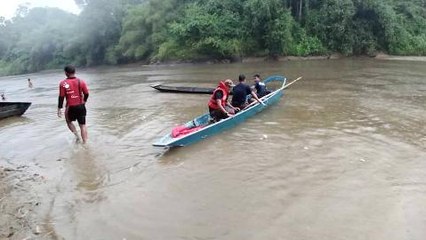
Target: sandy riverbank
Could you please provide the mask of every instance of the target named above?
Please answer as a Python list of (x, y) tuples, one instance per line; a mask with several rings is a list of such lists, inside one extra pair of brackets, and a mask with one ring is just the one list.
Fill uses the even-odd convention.
[[(130, 63), (119, 65), (113, 65), (116, 66), (131, 66), (168, 65), (177, 65), (200, 64), (205, 64), (228, 63), (232, 62), (229, 60), (201, 60), (193, 61), (172, 60), (168, 61), (149, 63), (145, 61), (141, 62)], [(330, 55), (314, 56), (284, 56), (278, 57), (277, 61), (296, 61), (319, 60), (329, 60), (347, 58), (347, 57), (341, 54), (335, 53)], [(373, 58), (379, 60), (388, 60), (411, 61), (426, 61), (426, 56), (400, 56), (390, 55), (383, 53), (379, 53), (375, 56), (350, 56), (353, 58), (361, 57)], [(267, 57), (244, 57), (240, 62), (247, 63), (252, 63), (270, 61)], [(45, 70), (39, 71), (39, 73), (57, 72), (57, 69), (47, 69)], [(108, 68), (112, 66), (107, 65), (103, 65), (101, 66), (97, 66), (97, 68)], [(89, 69), (86, 67), (79, 67), (80, 70)], [(27, 74), (30, 75), (31, 73)]]
[[(345, 56), (341, 54), (335, 53), (330, 55), (314, 56), (281, 56), (276, 59), (272, 60), (266, 57), (245, 57), (240, 61), (246, 63), (258, 63), (268, 61), (277, 61), (281, 62), (288, 61), (300, 61), (321, 60), (331, 60), (347, 58), (370, 58), (380, 60), (388, 60), (411, 61), (426, 61), (426, 56), (400, 56), (390, 55), (383, 53), (379, 53), (375, 56)], [(169, 62), (169, 61), (156, 63), (154, 64), (162, 65), (175, 64), (179, 64), (216, 63), (230, 63), (230, 61), (221, 61), (205, 60), (207, 61), (184, 62), (178, 61), (173, 61)]]
[(0, 167), (0, 239), (32, 239), (42, 237), (42, 229), (38, 223), (41, 222), (37, 213), (39, 207), (41, 203), (35, 191), (31, 191), (35, 185), (41, 184), (44, 180), (40, 175), (28, 173), (28, 166), (20, 166), (16, 168)]
[(394, 60), (411, 61), (426, 61), (426, 56), (397, 56), (389, 55), (382, 53), (375, 55), (375, 59), (384, 60)]
[[(339, 54), (331, 54), (333, 55), (317, 56), (308, 56), (304, 57), (302, 56), (286, 56), (280, 57), (277, 59), (275, 60), (280, 61), (297, 61), (316, 60), (322, 60), (337, 59), (345, 57)], [(257, 62), (261, 62), (268, 61), (268, 58), (262, 57), (247, 57), (242, 60), (242, 62), (246, 63)]]

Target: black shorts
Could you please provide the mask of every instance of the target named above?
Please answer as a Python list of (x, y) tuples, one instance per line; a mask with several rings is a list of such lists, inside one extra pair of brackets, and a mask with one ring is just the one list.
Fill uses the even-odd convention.
[(228, 117), (226, 114), (219, 109), (213, 109), (209, 107), (209, 111), (210, 115), (214, 120), (216, 122), (222, 120), (220, 119), (224, 119)]
[[(209, 111), (210, 115), (214, 120), (215, 121), (221, 121), (219, 120), (224, 119), (228, 118), (228, 115), (223, 112), (219, 109), (213, 109), (209, 107)], [(226, 112), (227, 111), (234, 114), (234, 110), (233, 110), (227, 106), (225, 108)]]
[(84, 104), (80, 104), (82, 105), (73, 106), (69, 106), (68, 109), (67, 114), (67, 118), (69, 121), (73, 121), (77, 120), (80, 125), (84, 125), (86, 122), (86, 109)]

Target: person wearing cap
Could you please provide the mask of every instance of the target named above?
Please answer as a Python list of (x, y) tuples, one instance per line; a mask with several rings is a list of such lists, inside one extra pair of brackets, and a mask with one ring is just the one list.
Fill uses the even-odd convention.
[(249, 85), (245, 84), (246, 76), (240, 73), (239, 78), (239, 84), (236, 85), (233, 89), (233, 95), (232, 100), (231, 102), (232, 106), (237, 107), (240, 109), (244, 109), (247, 105), (247, 96), (251, 94), (258, 102), (264, 105), (265, 105), (258, 97), (255, 92), (251, 89)]
[(235, 114), (235, 112), (239, 110), (238, 108), (232, 106), (228, 101), (229, 93), (231, 92), (234, 85), (232, 79), (227, 79), (223, 81), (220, 81), (218, 87), (214, 91), (209, 100), (208, 105), (210, 115), (213, 119), (216, 122), (222, 119), (227, 118)]
[(262, 82), (259, 74), (256, 74), (253, 76), (255, 84), (254, 85), (254, 89), (256, 89), (256, 93), (259, 98), (263, 98), (262, 97), (267, 95), (272, 92), (271, 91), (267, 89), (265, 83)]

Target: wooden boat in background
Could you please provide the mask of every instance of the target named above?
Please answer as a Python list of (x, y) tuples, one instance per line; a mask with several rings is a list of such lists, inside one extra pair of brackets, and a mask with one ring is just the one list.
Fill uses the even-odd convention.
[[(157, 85), (152, 85), (151, 87), (161, 92), (178, 93), (184, 93), (205, 94), (212, 94), (215, 89), (215, 88), (202, 87), (198, 87), (178, 86), (172, 86), (168, 85), (156, 84)], [(266, 84), (269, 82), (273, 81), (277, 81), (282, 76), (271, 76), (262, 81)]]
[(208, 94), (212, 94), (215, 89), (216, 88), (211, 88), (195, 87), (175, 86), (168, 86), (160, 84), (156, 84), (158, 85), (152, 85), (151, 87), (158, 90), (162, 92), (181, 93), (189, 93)]
[(14, 116), (20, 116), (25, 113), (25, 112), (29, 107), (31, 104), (31, 102), (0, 102), (0, 119), (1, 119)]
[(194, 131), (177, 137), (173, 137), (173, 130), (152, 144), (153, 146), (160, 147), (171, 147), (186, 146), (233, 127), (249, 118), (273, 104), (279, 101), (284, 94), (283, 90), (301, 78), (299, 78), (286, 85), (286, 78), (282, 76), (271, 76), (268, 81), (278, 81), (282, 83), (280, 88), (261, 98), (265, 105), (259, 104), (258, 102), (254, 102), (246, 108), (233, 116), (214, 123), (210, 123), (210, 115), (207, 113), (197, 117), (183, 125), (186, 129), (197, 129)]

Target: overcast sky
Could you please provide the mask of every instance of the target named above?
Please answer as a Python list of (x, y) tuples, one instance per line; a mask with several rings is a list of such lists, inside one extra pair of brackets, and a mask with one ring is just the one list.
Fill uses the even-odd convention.
[(15, 15), (15, 12), (19, 5), (23, 4), (28, 3), (30, 8), (35, 7), (55, 7), (74, 13), (79, 13), (79, 9), (75, 3), (74, 0), (0, 0), (0, 16), (7, 18), (5, 19), (9, 19)]

